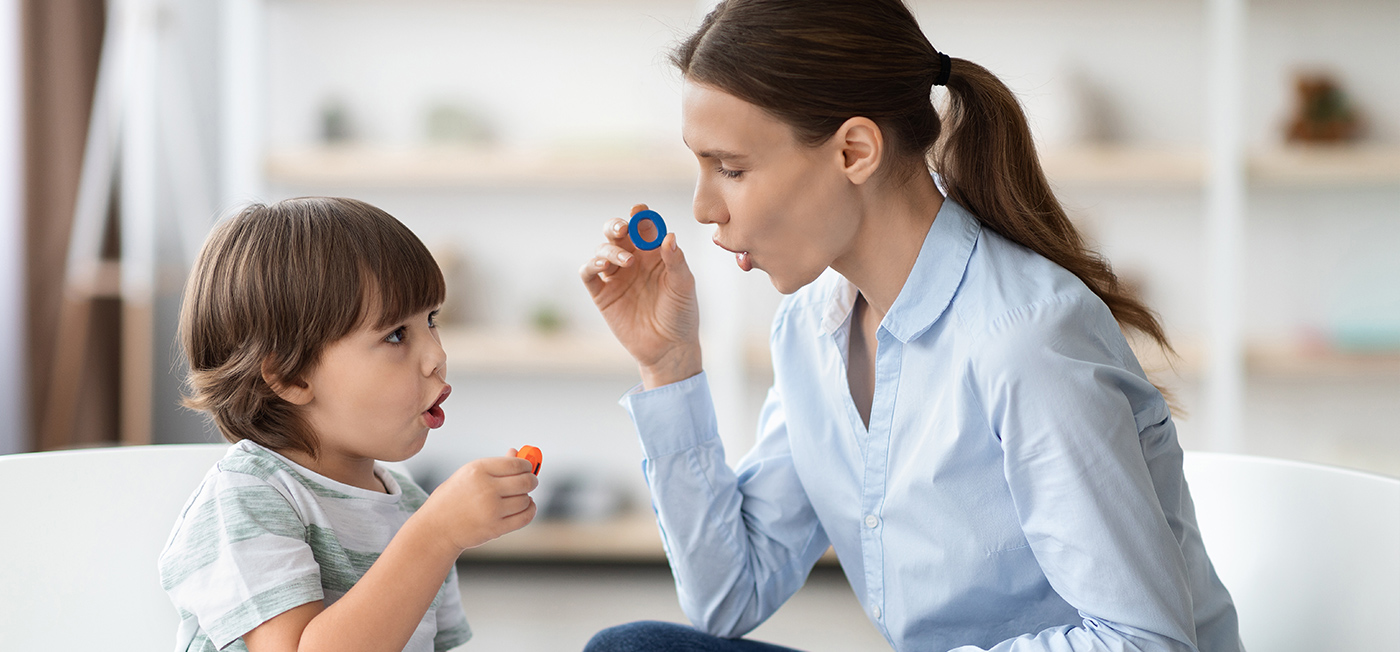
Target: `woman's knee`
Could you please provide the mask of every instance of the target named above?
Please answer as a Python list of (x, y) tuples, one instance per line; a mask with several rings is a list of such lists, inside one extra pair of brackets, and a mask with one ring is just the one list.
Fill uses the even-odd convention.
[(677, 649), (682, 641), (687, 641), (698, 634), (694, 629), (674, 623), (655, 621), (638, 621), (604, 629), (593, 636), (584, 648), (584, 652), (641, 652), (655, 650)]

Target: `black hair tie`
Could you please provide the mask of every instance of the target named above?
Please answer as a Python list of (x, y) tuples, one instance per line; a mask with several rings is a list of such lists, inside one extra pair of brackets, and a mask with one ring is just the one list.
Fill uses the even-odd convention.
[(949, 80), (951, 75), (951, 58), (947, 55), (940, 52), (936, 52), (940, 61), (940, 66), (937, 78), (933, 81), (933, 85), (938, 86), (945, 86)]

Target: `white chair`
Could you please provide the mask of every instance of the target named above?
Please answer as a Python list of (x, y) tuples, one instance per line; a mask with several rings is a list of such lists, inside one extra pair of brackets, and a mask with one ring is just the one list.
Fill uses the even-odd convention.
[(7, 652), (60, 652), (70, 650), (168, 650), (174, 647), (178, 617), (158, 578), (157, 558), (184, 503), (204, 475), (229, 447), (225, 443), (128, 447), (0, 456), (0, 593), (0, 650)]
[(1205, 545), (1219, 575), (1236, 600), (1244, 646), (1252, 652), (1308, 652), (1397, 649), (1400, 644), (1400, 480), (1314, 464), (1229, 454), (1186, 452), (1185, 469)]

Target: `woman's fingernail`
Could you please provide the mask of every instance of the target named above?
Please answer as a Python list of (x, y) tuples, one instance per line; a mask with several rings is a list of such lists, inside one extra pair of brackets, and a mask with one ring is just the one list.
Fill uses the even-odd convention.
[(606, 261), (601, 259), (599, 259), (594, 261), (594, 266), (597, 267), (603, 267), (606, 265)]
[(624, 252), (619, 254), (619, 258), (622, 262), (626, 262), (631, 259), (631, 255)]

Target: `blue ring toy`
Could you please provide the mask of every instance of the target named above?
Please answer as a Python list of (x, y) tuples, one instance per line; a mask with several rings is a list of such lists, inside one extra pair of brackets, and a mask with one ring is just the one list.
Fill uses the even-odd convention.
[[(632, 216), (628, 228), (630, 239), (639, 250), (653, 250), (660, 246), (667, 234), (665, 222), (657, 212), (650, 210), (643, 210)], [(656, 238), (650, 241), (644, 240), (639, 230), (639, 225), (644, 220), (652, 221), (658, 232)]]

